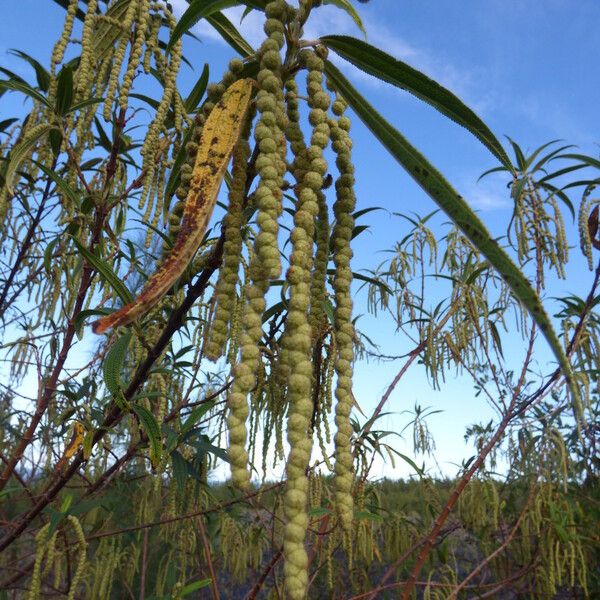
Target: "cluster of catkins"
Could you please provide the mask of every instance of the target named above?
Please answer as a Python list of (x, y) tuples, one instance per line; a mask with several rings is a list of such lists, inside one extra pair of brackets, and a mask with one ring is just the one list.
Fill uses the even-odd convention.
[[(286, 593), (293, 600), (305, 598), (308, 581), (308, 557), (304, 546), (308, 523), (309, 483), (307, 478), (314, 434), (325, 451), (320, 425), (328, 431), (329, 394), (335, 374), (335, 502), (340, 528), (349, 533), (353, 519), (353, 458), (351, 448), (352, 366), (354, 355), (350, 267), (355, 197), (349, 120), (344, 99), (328, 91), (325, 80), (325, 49), (301, 42), (302, 30), (315, 1), (301, 0), (296, 8), (281, 0), (266, 3), (265, 39), (255, 56), (257, 67), (255, 101), (233, 155), (228, 210), (224, 220), (223, 260), (216, 285), (211, 327), (203, 346), (206, 356), (214, 361), (225, 355), (233, 364), (233, 380), (228, 399), (229, 453), (233, 483), (244, 490), (250, 483), (247, 425), (250, 399), (256, 396), (257, 374), (265, 374), (263, 319), (269, 287), (282, 275), (282, 258), (289, 263), (285, 272), (287, 316), (268, 359), (272, 375), (276, 370), (284, 400), (280, 419), (287, 412), (288, 459), (284, 541)], [(163, 25), (172, 31), (176, 21), (167, 3), (138, 0), (111, 3), (103, 13), (96, 0), (88, 0), (80, 38), (81, 56), (74, 80), (74, 101), (82, 103), (93, 97), (105, 98), (100, 112), (106, 121), (122, 122), (129, 117), (128, 100), (136, 76), (155, 68), (164, 89), (141, 150), (143, 165), (137, 180), (141, 189), (139, 209), (145, 210), (144, 219), (154, 226), (168, 209), (169, 235), (174, 238), (179, 230), (204, 122), (231, 83), (249, 75), (243, 60), (233, 59), (220, 83), (208, 86), (206, 102), (190, 122), (175, 83), (182, 57), (180, 40), (165, 54), (157, 39)], [(92, 102), (61, 122), (71, 161), (77, 162), (98, 143), (91, 133), (97, 107)], [(50, 96), (57, 94), (57, 71), (72, 37), (79, 2), (69, 0), (64, 31), (52, 54)], [(99, 175), (92, 192), (115, 198), (126, 193), (127, 172), (118, 166), (112, 175)], [(169, 208), (164, 185), (177, 149), (184, 142), (186, 159), (180, 170), (175, 202)], [(280, 248), (280, 225), (285, 190), (293, 191), (293, 222), (289, 243)], [(337, 175), (333, 208), (334, 224), (331, 230), (327, 189), (332, 181), (326, 156), (329, 151), (335, 155)], [(329, 301), (329, 289), (333, 300), (334, 320), (330, 323), (324, 307)], [(308, 100), (308, 124), (302, 125), (302, 102)], [(306, 75), (306, 96), (298, 89), (302, 72)], [(43, 110), (39, 110), (30, 127), (44, 122)], [(328, 265), (331, 254), (335, 269), (328, 284)], [(246, 225), (247, 215), (254, 215), (256, 231)], [(64, 200), (67, 216), (77, 209)], [(125, 217), (112, 227), (119, 235)], [(295, 179), (292, 184), (285, 180), (288, 173)], [(183, 137), (186, 122), (190, 131)], [(79, 185), (75, 174), (71, 184)]]
[[(352, 366), (354, 355), (350, 265), (355, 201), (349, 118), (345, 116), (346, 102), (338, 95), (333, 102), (324, 80), (324, 50), (305, 47), (298, 41), (313, 2), (301, 1), (297, 9), (280, 0), (275, 0), (266, 4), (265, 40), (257, 53), (256, 116), (252, 114), (234, 153), (228, 212), (224, 219), (224, 242), (223, 261), (215, 288), (215, 308), (205, 353), (213, 361), (227, 354), (227, 344), (239, 349), (228, 399), (229, 456), (233, 483), (241, 489), (249, 488), (250, 475), (247, 421), (257, 388), (263, 387), (259, 380), (265, 348), (263, 321), (269, 287), (281, 274), (283, 250), (289, 247), (288, 266), (285, 276), (288, 293), (285, 327), (278, 340), (276, 357), (269, 356), (271, 371), (283, 376), (289, 449), (286, 466), (287, 486), (284, 505), (285, 515), (284, 546), (286, 593), (291, 599), (304, 599), (308, 583), (308, 558), (304, 544), (309, 521), (307, 509), (309, 485), (307, 477), (315, 425), (314, 410), (324, 412), (330, 408), (323, 394), (315, 394), (316, 380), (320, 378), (319, 389), (327, 390), (334, 372), (337, 378), (335, 416), (335, 502), (340, 526), (349, 534), (353, 518), (353, 458), (351, 448)], [(220, 84), (210, 86), (207, 102), (196, 117), (176, 196), (179, 200), (170, 213), (170, 233), (176, 233), (187, 194), (198, 139), (207, 114), (228, 86), (242, 75), (243, 63), (234, 59)], [(294, 195), (293, 223), (289, 246), (279, 247), (279, 226), (284, 190), (292, 187)], [(334, 226), (330, 231), (326, 189), (330, 183), (326, 153), (331, 146), (339, 175), (335, 181)], [(306, 141), (301, 122), (298, 73), (305, 72), (310, 136)], [(327, 268), (331, 253), (335, 268), (331, 282), (334, 312), (334, 323), (328, 324), (323, 306), (328, 301)], [(254, 211), (257, 228), (252, 242), (247, 244), (248, 259), (243, 258), (244, 236), (248, 207)], [(327, 357), (325, 368), (316, 373), (315, 350), (316, 346), (336, 355)], [(250, 136), (253, 132), (255, 148), (251, 158)], [(286, 172), (294, 177), (293, 185), (285, 181)], [(324, 332), (330, 336), (330, 344), (323, 344)], [(256, 187), (249, 193), (255, 175)]]

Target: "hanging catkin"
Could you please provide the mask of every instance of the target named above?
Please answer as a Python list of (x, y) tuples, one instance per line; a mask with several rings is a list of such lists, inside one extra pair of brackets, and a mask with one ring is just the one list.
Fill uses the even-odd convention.
[(267, 3), (265, 11), (267, 16), (264, 30), (268, 37), (261, 47), (261, 69), (258, 75), (258, 90), (256, 103), (260, 116), (255, 129), (255, 138), (259, 148), (256, 164), (259, 181), (254, 197), (258, 212), (257, 221), (259, 228), (249, 266), (250, 283), (246, 293), (247, 299), (242, 320), (243, 331), (240, 342), (241, 356), (235, 368), (232, 389), (228, 399), (229, 411), (228, 423), (231, 470), (233, 484), (244, 489), (249, 485), (248, 455), (246, 450), (248, 406), (247, 397), (255, 384), (260, 342), (262, 335), (262, 317), (265, 307), (265, 298), (269, 285), (269, 277), (276, 277), (280, 270), (279, 252), (277, 240), (277, 218), (281, 212), (282, 182), (285, 166), (282, 155), (286, 148), (281, 146), (281, 134), (277, 125), (278, 95), (282, 93), (282, 84), (277, 72), (281, 65), (280, 50), (283, 44), (283, 23), (286, 11), (286, 3), (282, 0)]
[(289, 409), (287, 437), (290, 449), (286, 467), (287, 479), (285, 506), (286, 523), (284, 537), (284, 551), (286, 559), (284, 570), (287, 594), (294, 600), (300, 600), (305, 597), (308, 581), (308, 559), (304, 544), (308, 522), (307, 506), (308, 482), (306, 475), (312, 448), (312, 436), (309, 432), (312, 412), (312, 338), (309, 320), (311, 271), (313, 267), (314, 223), (319, 211), (318, 195), (323, 185), (323, 177), (327, 170), (327, 164), (323, 157), (323, 151), (329, 142), (329, 128), (326, 111), (329, 105), (329, 96), (322, 88), (324, 62), (313, 52), (305, 52), (302, 57), (308, 70), (307, 82), (310, 110), (309, 121), (313, 127), (310, 147), (307, 154), (307, 169), (301, 183), (297, 188), (299, 192), (294, 220), (294, 228), (291, 234), (292, 250), (289, 267), (286, 278), (290, 288), (290, 297), (284, 344), (289, 363), (288, 397)]
[(350, 422), (350, 414), (353, 402), (352, 385), (354, 350), (354, 329), (352, 321), (352, 300), (350, 292), (352, 277), (350, 262), (352, 255), (350, 244), (354, 227), (353, 211), (355, 206), (354, 185), (354, 169), (351, 158), (350, 119), (343, 114), (347, 105), (339, 95), (331, 107), (338, 119), (332, 119), (332, 147), (337, 156), (336, 162), (339, 172), (339, 176), (335, 183), (336, 199), (333, 209), (336, 221), (333, 232), (333, 247), (335, 270), (333, 282), (335, 302), (334, 322), (337, 354), (335, 365), (335, 372), (337, 376), (335, 421), (337, 428), (335, 439), (335, 487), (336, 509), (342, 525), (346, 531), (350, 529), (353, 517), (352, 487), (353, 483), (353, 462), (350, 441), (352, 430)]
[(215, 316), (213, 320), (206, 352), (207, 357), (213, 361), (221, 357), (224, 351), (229, 331), (229, 324), (232, 319), (236, 298), (236, 288), (239, 277), (239, 272), (242, 248), (243, 206), (246, 190), (247, 163), (250, 156), (250, 146), (248, 142), (251, 126), (251, 117), (249, 117), (247, 126), (233, 155), (232, 182), (229, 194), (229, 203), (228, 212), (224, 220), (225, 236), (223, 251), (223, 263), (220, 270), (215, 293), (217, 306)]

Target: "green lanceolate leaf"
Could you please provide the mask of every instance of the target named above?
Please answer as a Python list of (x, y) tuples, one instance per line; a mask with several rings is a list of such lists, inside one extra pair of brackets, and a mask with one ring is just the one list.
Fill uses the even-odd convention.
[(502, 145), (483, 121), (453, 93), (419, 71), (373, 46), (359, 39), (347, 36), (330, 35), (320, 38), (321, 42), (345, 59), (362, 70), (380, 79), (407, 91), (435, 108), (444, 115), (464, 127), (474, 135), (512, 172), (512, 164)]
[(128, 332), (123, 335), (112, 345), (105, 358), (102, 366), (104, 382), (109, 392), (116, 398), (121, 398), (123, 393), (120, 375), (123, 368), (128, 347), (131, 339), (132, 333)]
[(80, 197), (76, 190), (75, 190), (58, 174), (41, 163), (34, 160), (34, 164), (43, 171), (46, 176), (53, 180), (59, 190), (68, 198), (70, 202), (76, 206), (80, 203)]
[(202, 19), (208, 17), (221, 10), (241, 4), (239, 0), (192, 0), (186, 10), (182, 15), (172, 33), (167, 48), (169, 52), (175, 43), (188, 31)]
[(113, 289), (122, 301), (126, 304), (130, 303), (133, 299), (133, 297), (129, 291), (112, 269), (109, 264), (97, 256), (82, 245), (77, 239), (73, 237), (73, 241), (79, 251), (83, 256), (98, 272), (101, 276)]
[(211, 25), (234, 50), (242, 56), (246, 58), (254, 53), (252, 46), (247, 42), (231, 22), (220, 12), (216, 12), (206, 19)]
[(5, 131), (6, 129), (19, 120), (20, 119), (14, 118), (10, 118), (0, 121), (0, 133)]
[(71, 113), (82, 109), (95, 104), (98, 104), (104, 101), (104, 98), (98, 97), (93, 97), (75, 104), (71, 105), (67, 113)]
[(576, 412), (580, 414), (580, 398), (570, 365), (562, 349), (561, 344), (539, 297), (526, 277), (491, 235), (476, 214), (436, 168), (366, 101), (334, 65), (326, 60), (326, 73), (338, 92), (342, 95), (364, 123), (419, 185), (457, 225), (478, 250), (502, 276), (516, 297), (528, 311), (546, 338), (554, 353), (573, 394), (573, 402)]
[(187, 112), (190, 113), (196, 109), (206, 90), (209, 78), (209, 65), (206, 63), (200, 76), (197, 82), (187, 98), (185, 99), (184, 104)]
[(64, 66), (59, 73), (57, 80), (57, 86), (55, 110), (58, 115), (64, 116), (69, 110), (71, 106), (73, 98), (73, 72), (71, 68), (67, 66)]
[(185, 488), (185, 484), (188, 477), (188, 466), (187, 462), (180, 453), (176, 449), (170, 453), (174, 478), (177, 486), (180, 492), (183, 492)]
[(144, 432), (145, 432), (148, 438), (150, 447), (150, 457), (153, 468), (156, 469), (160, 461), (162, 452), (162, 442), (158, 422), (152, 413), (142, 405), (132, 405), (132, 410), (136, 415)]
[(35, 100), (46, 106), (50, 106), (48, 99), (35, 89), (26, 83), (18, 80), (12, 80), (4, 80), (0, 81), (0, 90), (5, 90), (18, 91), (23, 93)]
[(34, 147), (42, 137), (55, 128), (54, 126), (48, 124), (39, 126), (35, 128), (35, 134), (25, 137), (13, 148), (8, 156), (8, 160), (4, 168), (2, 175), (4, 179), (4, 184), (10, 193), (15, 193), (13, 188), (15, 181), (17, 171), (21, 164), (29, 157), (31, 152)]
[(211, 401), (196, 407), (191, 411), (188, 417), (181, 427), (181, 434), (184, 435), (188, 433), (201, 418), (211, 410), (214, 406), (214, 401)]
[(323, 0), (323, 4), (330, 4), (335, 6), (345, 11), (351, 17), (362, 33), (366, 35), (366, 31), (363, 23), (358, 13), (352, 4), (349, 0)]
[(60, 241), (60, 237), (56, 237), (51, 241), (49, 242), (44, 252), (43, 259), (43, 263), (47, 274), (49, 275), (51, 274), (53, 253), (54, 249), (59, 241)]
[[(69, 4), (70, 4), (69, 0), (54, 0), (54, 2), (66, 10), (69, 8)], [(82, 22), (85, 18), (85, 14), (82, 9), (78, 8), (76, 11), (76, 17)]]
[[(99, 20), (95, 26), (92, 41), (93, 55), (99, 60), (105, 56), (114, 46), (114, 45), (121, 36), (123, 32), (109, 20)], [(132, 0), (117, 0), (106, 12), (106, 16), (121, 22), (124, 18)]]
[(26, 53), (16, 49), (12, 49), (7, 52), (24, 60), (31, 65), (31, 67), (35, 70), (37, 83), (41, 91), (46, 92), (48, 91), (50, 85), (51, 77), (50, 73), (35, 59)]
[(194, 592), (210, 585), (213, 579), (207, 578), (208, 579), (198, 580), (190, 583), (184, 586), (179, 593), (181, 597), (185, 597)]

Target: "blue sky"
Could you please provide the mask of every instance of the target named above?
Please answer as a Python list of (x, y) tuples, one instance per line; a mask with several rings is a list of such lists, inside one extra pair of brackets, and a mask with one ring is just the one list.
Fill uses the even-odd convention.
[[(600, 38), (597, 28), (600, 18), (600, 2), (594, 0), (490, 0), (438, 0), (424, 3), (406, 0), (373, 0), (368, 4), (356, 4), (368, 31), (368, 41), (419, 69), (456, 93), (483, 118), (498, 136), (508, 135), (530, 150), (556, 137), (579, 146), (582, 152), (597, 155), (600, 130), (598, 111)], [(449, 179), (496, 234), (502, 234), (510, 217), (510, 202), (503, 177), (491, 177), (478, 184), (477, 179), (483, 171), (495, 165), (493, 158), (472, 136), (408, 94), (361, 73), (340, 59), (338, 64), (373, 105), (437, 166)], [(355, 243), (356, 268), (371, 266), (381, 258), (377, 252), (389, 247), (406, 232), (406, 225), (388, 215), (393, 211), (428, 213), (436, 207), (407, 176), (365, 128), (357, 122), (353, 130), (359, 207), (380, 205), (390, 212), (373, 213), (365, 220), (372, 228)], [(491, 412), (482, 400), (471, 399), (471, 384), (460, 379), (450, 382), (441, 394), (432, 392), (417, 372), (410, 374), (392, 397), (388, 409), (398, 412), (412, 408), (416, 402), (445, 411), (431, 418), (430, 426), (437, 443), (439, 463), (444, 473), (453, 473), (452, 465), (471, 455), (462, 438), (465, 424), (489, 419)], [(6, 53), (9, 48), (22, 49), (47, 65), (52, 45), (62, 26), (64, 11), (49, 0), (20, 0), (4, 10), (0, 41), (0, 64), (33, 81), (32, 74), (24, 62)], [(211, 65), (212, 79), (218, 78), (233, 53), (206, 24), (194, 28), (202, 43), (186, 39), (184, 53), (197, 66), (195, 74), (184, 66), (178, 83), (185, 92), (190, 89), (206, 61)], [(400, 364), (357, 364), (356, 395), (366, 413), (375, 405)], [(362, 36), (352, 21), (340, 10), (328, 5), (317, 10), (305, 31), (307, 39), (333, 33)], [(408, 351), (389, 333), (390, 323), (365, 317), (363, 327), (380, 338), (383, 353), (398, 354)], [(586, 272), (577, 260), (566, 282), (550, 282), (548, 296), (573, 290)], [(252, 12), (239, 27), (254, 47), (262, 40), (261, 16)], [(9, 117), (21, 101), (13, 93), (0, 98), (0, 119)], [(401, 430), (407, 418), (391, 416), (382, 421), (383, 428)], [(395, 475), (408, 474), (407, 468), (378, 464), (380, 474)], [(242, 9), (230, 9), (227, 14), (237, 25)], [(356, 297), (357, 312), (366, 312), (363, 296)], [(178, 15), (186, 5), (184, 0), (172, 1)], [(540, 362), (550, 357), (540, 341)], [(411, 455), (409, 442), (400, 449)]]

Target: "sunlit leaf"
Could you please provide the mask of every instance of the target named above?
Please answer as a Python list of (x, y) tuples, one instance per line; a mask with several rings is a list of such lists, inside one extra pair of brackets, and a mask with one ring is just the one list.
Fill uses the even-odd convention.
[(153, 468), (156, 469), (160, 461), (162, 453), (162, 443), (159, 425), (155, 417), (148, 409), (143, 406), (135, 403), (131, 408), (136, 415), (144, 432), (145, 432), (148, 438), (150, 447), (150, 457)]
[(187, 112), (190, 113), (196, 109), (206, 90), (209, 78), (209, 65), (206, 63), (203, 68), (202, 72), (197, 82), (184, 102)]
[(38, 86), (42, 92), (47, 92), (49, 88), (51, 77), (49, 72), (35, 59), (29, 55), (17, 49), (10, 49), (9, 53), (19, 57), (26, 61), (34, 69)]
[(515, 296), (528, 311), (546, 338), (554, 353), (573, 394), (575, 408), (580, 405), (580, 396), (570, 365), (556, 333), (539, 297), (526, 277), (488, 231), (477, 215), (447, 181), (439, 171), (366, 101), (333, 64), (327, 61), (326, 70), (328, 77), (365, 124), (407, 172), (456, 224), (477, 249), (500, 273)]
[(21, 140), (10, 152), (7, 163), (4, 166), (3, 179), (4, 177), (4, 184), (10, 193), (14, 193), (14, 185), (18, 168), (30, 155), (32, 150), (41, 139), (50, 131), (55, 129), (52, 125), (48, 124), (36, 127), (35, 135), (31, 135)]
[(6, 90), (17, 91), (25, 94), (34, 100), (39, 102), (45, 106), (50, 107), (50, 104), (47, 98), (35, 89), (25, 82), (14, 80), (0, 80), (0, 90)]
[(167, 51), (171, 50), (176, 42), (188, 31), (201, 20), (210, 16), (217, 12), (240, 4), (240, 0), (192, 0), (188, 7), (178, 20), (177, 24), (174, 28), (167, 46)]
[[(220, 12), (216, 12), (207, 18), (207, 20), (213, 27), (231, 47), (243, 57), (248, 57), (254, 53), (254, 49), (252, 47), (243, 37), (231, 22)], [(248, 77), (249, 75), (245, 72), (242, 73), (243, 77)]]
[(352, 37), (331, 35), (320, 38), (326, 46), (362, 70), (382, 80), (404, 89), (434, 107), (441, 113), (464, 127), (479, 139), (498, 159), (502, 164), (511, 169), (511, 162), (501, 144), (483, 121), (453, 93), (418, 70), (361, 40)]
[(185, 597), (194, 592), (210, 585), (213, 579), (207, 578), (209, 579), (204, 579), (193, 582), (186, 585), (182, 588), (180, 592), (178, 592), (181, 597)]
[(104, 382), (108, 390), (113, 396), (117, 396), (122, 393), (122, 387), (120, 375), (123, 368), (128, 347), (131, 340), (132, 332), (126, 332), (112, 345), (103, 362), (103, 372)]
[(71, 106), (73, 97), (73, 72), (71, 68), (65, 65), (61, 70), (57, 78), (56, 100), (55, 109), (57, 114), (63, 116), (68, 112)]
[(366, 35), (366, 31), (363, 23), (358, 13), (350, 1), (351, 0), (323, 0), (323, 5), (329, 4), (337, 7), (345, 11), (352, 19), (361, 31), (362, 33)]
[(128, 303), (132, 301), (133, 297), (120, 278), (113, 270), (109, 263), (98, 257), (82, 245), (77, 239), (73, 237), (73, 241), (82, 255), (95, 269), (100, 275), (113, 289), (124, 303)]

